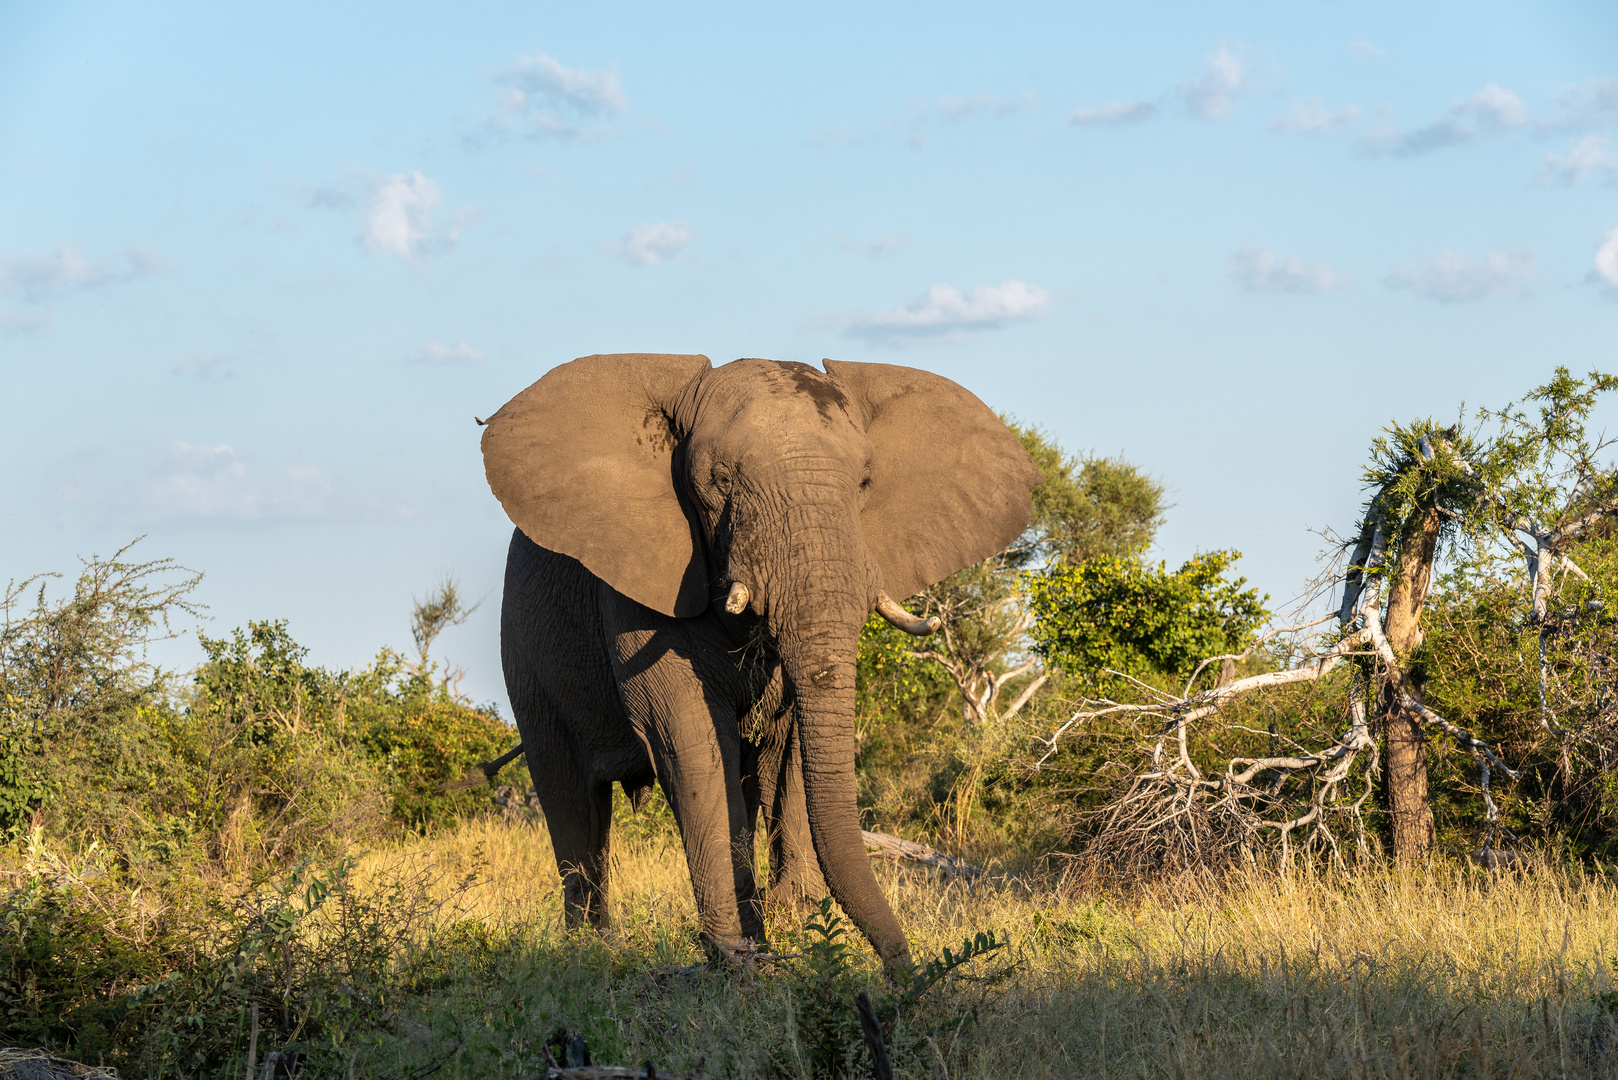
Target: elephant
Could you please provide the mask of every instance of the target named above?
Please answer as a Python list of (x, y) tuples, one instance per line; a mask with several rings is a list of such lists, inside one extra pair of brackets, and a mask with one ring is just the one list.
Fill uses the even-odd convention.
[(763, 895), (755, 877), (755, 827), (762, 808), (770, 854), (769, 894), (814, 898), (824, 885), (893, 973), (911, 964), (907, 938), (869, 866), (856, 801), (854, 716), (857, 642), (872, 610), (913, 634), (937, 628), (894, 602), (1008, 546), (1026, 527), (1039, 474), (1017, 437), (975, 395), (944, 377), (905, 366), (825, 360), (822, 367), (746, 357), (715, 368), (703, 355), (603, 354), (559, 364), (481, 424), (486, 480), (515, 527), (508, 550), (501, 614), (501, 657), (508, 695), (554, 847), (569, 925), (604, 927), (613, 782), (637, 805), (655, 780), (665, 794), (680, 831), (706, 950), (735, 959), (764, 944)]

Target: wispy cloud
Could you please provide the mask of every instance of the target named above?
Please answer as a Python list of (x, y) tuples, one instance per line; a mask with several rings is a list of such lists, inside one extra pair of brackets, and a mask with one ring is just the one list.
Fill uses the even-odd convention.
[(171, 368), (169, 373), (175, 377), (201, 383), (226, 381), (234, 378), (238, 372), (231, 357), (214, 354), (192, 353)]
[(1550, 186), (1575, 187), (1583, 185), (1586, 181), (1603, 182), (1610, 186), (1618, 186), (1618, 149), (1613, 149), (1607, 137), (1600, 135), (1588, 135), (1574, 141), (1565, 154), (1548, 153), (1538, 178), (1540, 183)]
[(376, 186), (369, 201), (364, 242), (366, 249), (374, 255), (408, 258), (420, 248), (430, 231), (431, 213), (442, 201), (442, 195), (436, 183), (416, 170), (412, 173), (391, 175)]
[(145, 247), (131, 247), (108, 261), (98, 262), (87, 257), (76, 244), (62, 243), (46, 254), (26, 252), (0, 256), (0, 294), (16, 298), (21, 304), (0, 306), (0, 337), (41, 332), (53, 322), (52, 304), (70, 294), (134, 281), (163, 271), (166, 267), (158, 254)]
[(967, 96), (941, 95), (931, 101), (921, 103), (922, 112), (932, 105), (946, 119), (957, 122), (982, 117), (986, 118), (1005, 117), (1035, 107), (1035, 100), (1031, 94), (1008, 97), (981, 93)]
[(1357, 106), (1349, 105), (1334, 111), (1323, 107), (1318, 96), (1296, 103), (1291, 111), (1283, 116), (1272, 119), (1267, 125), (1270, 131), (1292, 134), (1318, 134), (1332, 132), (1353, 124), (1363, 113)]
[(24, 253), (0, 257), (0, 292), (17, 297), (28, 303), (47, 303), (71, 292), (133, 281), (161, 271), (164, 267), (161, 259), (148, 248), (134, 246), (108, 262), (96, 262), (85, 256), (75, 243), (58, 244), (50, 253)]
[(911, 246), (912, 240), (907, 236), (896, 234), (888, 234), (868, 242), (857, 241), (834, 232), (829, 234), (829, 238), (842, 249), (865, 254), (874, 259), (890, 256)]
[(1475, 259), (1447, 249), (1432, 260), (1412, 268), (1398, 268), (1385, 279), (1384, 283), (1389, 289), (1410, 291), (1423, 298), (1442, 303), (1464, 303), (1496, 297), (1522, 297), (1530, 292), (1536, 272), (1536, 255), (1531, 249), (1506, 252), (1487, 252)]
[(1368, 136), (1360, 142), (1361, 151), (1372, 154), (1388, 153), (1400, 157), (1409, 157), (1505, 134), (1528, 123), (1528, 113), (1525, 105), (1513, 92), (1496, 84), (1489, 84), (1477, 93), (1453, 104), (1437, 121), (1404, 133), (1382, 132)]
[(1245, 291), (1257, 293), (1298, 294), (1317, 294), (1342, 290), (1348, 286), (1350, 279), (1335, 272), (1324, 262), (1306, 262), (1296, 257), (1278, 257), (1270, 247), (1248, 242), (1231, 258), (1230, 275)]
[(917, 148), (930, 145), (934, 133), (941, 125), (953, 125), (976, 120), (998, 120), (1037, 108), (1037, 101), (1031, 93), (1010, 96), (980, 93), (968, 95), (940, 95), (912, 99), (901, 114), (880, 116), (870, 123), (854, 129), (825, 128), (815, 133), (811, 141), (814, 146), (847, 146), (854, 147), (901, 140)]
[(1606, 233), (1597, 249), (1594, 259), (1594, 273), (1596, 278), (1612, 296), (1618, 297), (1618, 226)]
[(252, 465), (228, 444), (195, 443), (175, 440), (161, 446), (153, 463), (153, 475), (121, 500), (123, 516), (140, 520), (263, 521), (277, 519), (305, 519), (341, 516), (341, 500), (336, 499), (335, 486), (318, 466), (286, 464), (267, 467)]
[(949, 284), (937, 284), (911, 304), (873, 311), (856, 313), (833, 321), (840, 326), (844, 335), (877, 344), (900, 345), (960, 340), (972, 333), (999, 329), (1011, 323), (1036, 319), (1049, 302), (1051, 293), (1035, 285), (1012, 278), (998, 285), (979, 285), (964, 293)]
[(1204, 68), (1198, 75), (1177, 87), (1176, 92), (1193, 115), (1202, 120), (1222, 119), (1233, 110), (1235, 100), (1253, 89), (1245, 57), (1248, 49), (1239, 42), (1223, 42), (1207, 56)]
[(305, 188), (299, 192), (300, 199), (309, 208), (341, 211), (351, 209), (358, 203), (360, 194), (354, 182), (340, 182)]
[(1197, 73), (1168, 92), (1151, 99), (1117, 100), (1101, 105), (1080, 107), (1071, 112), (1066, 120), (1067, 126), (1080, 127), (1121, 126), (1146, 122), (1160, 116), (1162, 104), (1178, 99), (1192, 116), (1205, 121), (1221, 119), (1233, 112), (1237, 99), (1255, 91), (1250, 48), (1243, 43), (1235, 41), (1220, 42), (1205, 58), (1203, 66)]
[(28, 306), (0, 305), (0, 337), (10, 337), (42, 332), (50, 327), (52, 320), (52, 310), (46, 305)]
[(565, 138), (578, 137), (589, 125), (604, 122), (627, 110), (628, 102), (624, 87), (615, 69), (568, 68), (545, 52), (521, 55), (514, 64), (496, 74), (493, 80), (502, 88), (497, 101), (504, 117), (522, 124), (531, 135)]
[(1345, 49), (1350, 58), (1362, 60), (1381, 59), (1388, 55), (1387, 51), (1364, 39), (1349, 42)]
[(1068, 126), (1088, 127), (1095, 126), (1119, 126), (1138, 123), (1152, 119), (1157, 113), (1157, 105), (1147, 101), (1117, 101), (1102, 106), (1078, 108), (1067, 119)]
[(1588, 80), (1571, 88), (1558, 98), (1551, 113), (1541, 124), (1542, 129), (1551, 132), (1574, 132), (1618, 124), (1618, 79), (1605, 77)]
[(622, 255), (635, 265), (645, 267), (656, 266), (677, 256), (695, 239), (695, 232), (687, 225), (680, 222), (666, 222), (635, 226), (629, 230), (621, 244), (614, 248), (614, 252)]
[(403, 361), (409, 365), (437, 367), (463, 367), (481, 365), (484, 361), (484, 353), (463, 340), (452, 344), (445, 344), (435, 341), (429, 342)]

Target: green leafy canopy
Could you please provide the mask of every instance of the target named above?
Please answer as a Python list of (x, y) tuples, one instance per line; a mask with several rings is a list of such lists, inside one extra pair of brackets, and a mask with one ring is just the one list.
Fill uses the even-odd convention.
[(1132, 676), (1184, 676), (1206, 657), (1242, 652), (1269, 615), (1263, 598), (1241, 578), (1229, 579), (1224, 574), (1241, 555), (1233, 551), (1216, 551), (1194, 556), (1173, 573), (1161, 562), (1154, 568), (1128, 556), (1104, 555), (1073, 565), (1062, 565), (1023, 575), (1023, 589), (1035, 620), (1031, 632), (1036, 653), (1070, 673), (1103, 681), (1106, 669)]

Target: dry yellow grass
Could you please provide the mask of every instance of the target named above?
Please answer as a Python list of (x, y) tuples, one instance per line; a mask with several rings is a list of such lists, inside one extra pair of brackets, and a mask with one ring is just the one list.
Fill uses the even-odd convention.
[[(1618, 1030), (1597, 997), (1611, 990), (1611, 958), (1618, 955), (1618, 893), (1607, 881), (1553, 870), (1495, 876), (1456, 867), (1414, 872), (1256, 874), (1107, 894), (1067, 892), (1055, 881), (1001, 880), (967, 886), (884, 864), (878, 870), (921, 959), (986, 929), (1010, 938), (1010, 947), (972, 965), (892, 1033), (901, 1075), (966, 1077), (1517, 1076), (1614, 1075)], [(448, 989), (419, 1018), (437, 1032), (454, 1025), (465, 1047), (447, 1066), (451, 1076), (515, 1075), (538, 1059), (538, 1040), (560, 1026), (585, 1032), (600, 1054), (670, 1070), (702, 1066), (703, 1076), (808, 1075), (794, 1023), (794, 981), (789, 975), (730, 976), (672, 971), (700, 961), (694, 942), (695, 912), (680, 846), (663, 828), (631, 828), (615, 846), (611, 933), (603, 940), (562, 930), (557, 874), (543, 825), (490, 819), (367, 857), (359, 880), (403, 859), (427, 859), (450, 875), (478, 868), (482, 881), (439, 911), (440, 923), (474, 919), (498, 945), (477, 988)], [(920, 1039), (929, 1027), (973, 1009), (977, 1022), (933, 1040), (939, 1054)], [(877, 985), (877, 972), (862, 944), (853, 978)], [(795, 920), (777, 911), (771, 933), (789, 939)]]

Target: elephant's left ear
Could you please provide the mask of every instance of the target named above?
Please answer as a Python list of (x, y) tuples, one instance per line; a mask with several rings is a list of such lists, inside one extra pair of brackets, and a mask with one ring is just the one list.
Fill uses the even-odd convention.
[(975, 395), (949, 379), (910, 367), (827, 360), (823, 367), (863, 409), (875, 455), (871, 488), (861, 519), (867, 542), (882, 569), (885, 592), (902, 600), (964, 567), (1004, 549), (1020, 535), (1032, 517), (1031, 491), (1042, 477), (1016, 435)]
[(616, 354), (585, 357), (556, 367), (490, 417), (481, 440), (488, 483), (511, 519), (534, 544), (573, 557), (619, 592), (656, 611), (684, 618), (702, 613), (710, 601), (700, 538), (675, 489), (674, 456), (682, 436), (671, 416), (685, 389), (712, 366), (702, 355)]

